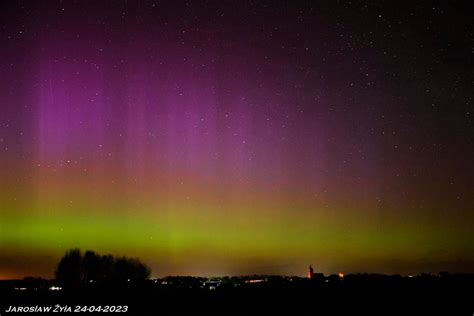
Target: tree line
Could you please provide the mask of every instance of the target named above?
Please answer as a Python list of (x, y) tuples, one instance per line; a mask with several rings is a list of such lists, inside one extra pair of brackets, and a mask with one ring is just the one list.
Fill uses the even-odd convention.
[(80, 284), (97, 282), (101, 283), (108, 282), (133, 282), (147, 279), (150, 275), (150, 268), (136, 258), (118, 257), (111, 255), (100, 255), (94, 251), (88, 250), (83, 254), (80, 249), (69, 249), (58, 263), (55, 273), (56, 280), (64, 286), (69, 287), (79, 286)]

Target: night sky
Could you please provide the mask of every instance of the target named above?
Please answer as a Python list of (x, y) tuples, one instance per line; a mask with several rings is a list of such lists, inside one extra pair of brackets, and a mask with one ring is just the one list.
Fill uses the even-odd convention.
[(424, 272), (455, 271), (474, 272), (474, 112), (473, 65), (474, 21), (466, 3), (450, 1), (403, 5), (398, 1), (339, 2), (251, 1), (2, 1), (0, 5), (0, 278), (20, 278), (28, 275), (52, 277), (56, 262), (69, 247), (140, 258), (152, 268), (153, 276), (177, 275), (304, 274), (311, 263), (317, 272), (372, 272), (411, 274)]

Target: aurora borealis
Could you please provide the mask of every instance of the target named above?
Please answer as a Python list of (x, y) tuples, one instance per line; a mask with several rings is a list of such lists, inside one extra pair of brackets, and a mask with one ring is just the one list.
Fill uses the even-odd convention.
[(70, 247), (138, 257), (152, 268), (153, 276), (177, 275), (304, 274), (309, 263), (323, 273), (350, 272), (414, 273), (448, 271), (474, 272), (474, 153), (472, 52), (473, 20), (459, 2), (428, 5), (375, 4), (236, 1), (157, 2), (147, 1), (7, 1), (0, 4), (0, 278), (21, 278), (28, 275), (51, 277), (58, 259)]

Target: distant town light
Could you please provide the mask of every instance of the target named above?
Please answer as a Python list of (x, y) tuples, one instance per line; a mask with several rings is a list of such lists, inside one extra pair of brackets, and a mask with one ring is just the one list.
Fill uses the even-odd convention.
[(62, 290), (62, 287), (56, 286), (53, 286), (49, 287), (49, 290), (52, 291), (58, 291)]
[(258, 283), (266, 281), (263, 279), (252, 279), (250, 280), (246, 280), (245, 283)]
[(28, 289), (25, 287), (15, 287), (15, 290), (18, 290), (23, 291)]

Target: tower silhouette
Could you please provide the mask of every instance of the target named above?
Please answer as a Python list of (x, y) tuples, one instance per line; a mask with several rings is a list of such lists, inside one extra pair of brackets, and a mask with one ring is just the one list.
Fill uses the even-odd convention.
[(313, 279), (314, 277), (314, 272), (312, 267), (310, 264), (308, 271), (307, 277), (310, 279)]

